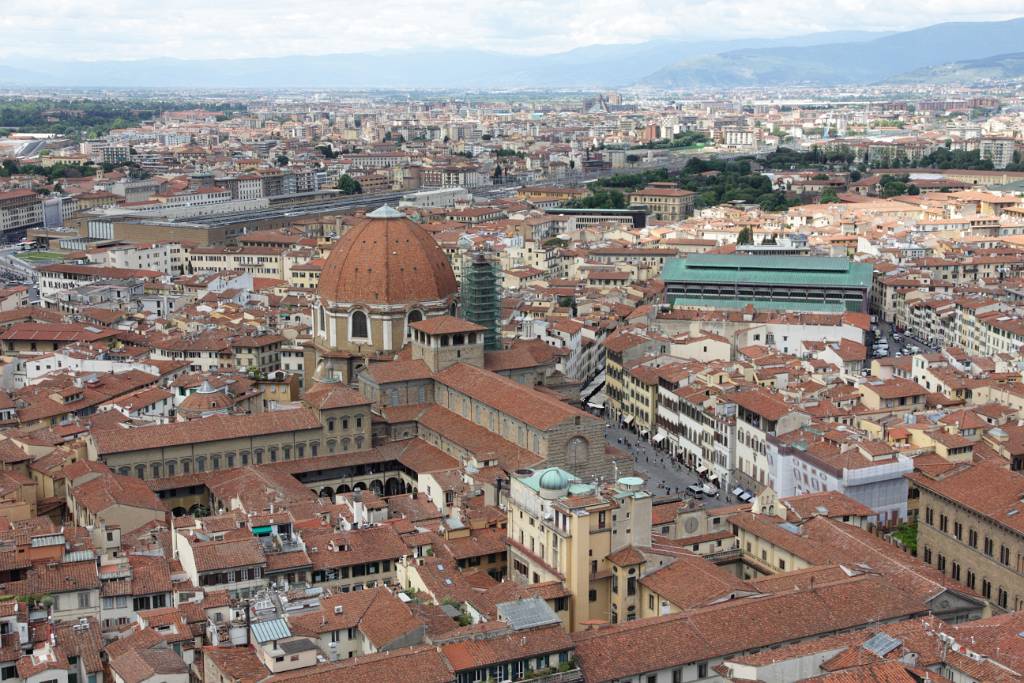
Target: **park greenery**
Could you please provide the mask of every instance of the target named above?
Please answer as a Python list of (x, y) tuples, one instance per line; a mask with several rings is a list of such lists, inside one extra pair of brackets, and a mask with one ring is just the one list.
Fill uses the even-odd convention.
[(97, 167), (90, 162), (81, 165), (57, 163), (49, 166), (44, 166), (37, 164), (22, 163), (14, 159), (4, 159), (0, 164), (0, 177), (8, 177), (22, 174), (43, 176), (52, 182), (61, 178), (75, 178), (95, 176), (98, 169), (102, 168), (106, 171), (113, 170), (113, 166), (106, 164)]
[(680, 170), (655, 169), (631, 174), (620, 174), (596, 181), (590, 185), (591, 194), (569, 204), (575, 208), (625, 208), (628, 204), (627, 194), (652, 182), (672, 182), (682, 189), (697, 193), (695, 205), (699, 208), (735, 202), (756, 204), (767, 211), (780, 211), (800, 203), (786, 198), (785, 193), (773, 189), (770, 178), (752, 170), (750, 160), (706, 160), (693, 158)]
[(847, 166), (855, 162), (856, 153), (846, 145), (831, 149), (824, 150), (817, 146), (807, 151), (801, 151), (782, 147), (768, 154), (758, 162), (766, 169), (781, 170), (791, 170), (813, 168), (822, 168), (832, 165), (840, 165)]
[(705, 145), (711, 142), (703, 132), (682, 132), (675, 134), (670, 140), (662, 140), (652, 141), (642, 144), (637, 148), (648, 149), (683, 149), (696, 147)]
[[(153, 119), (168, 111), (181, 111), (198, 108), (195, 102), (152, 100), (104, 99), (40, 99), (0, 98), (0, 134), (7, 132), (50, 133), (78, 139), (99, 138), (114, 129), (132, 127)], [(244, 105), (230, 104), (216, 108), (236, 111), (244, 109)]]

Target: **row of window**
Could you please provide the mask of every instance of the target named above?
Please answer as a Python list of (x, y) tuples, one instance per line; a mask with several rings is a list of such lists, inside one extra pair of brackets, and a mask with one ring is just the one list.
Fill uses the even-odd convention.
[[(949, 561), (949, 574), (952, 579), (962, 583), (972, 590), (978, 590), (977, 575), (973, 569), (964, 569), (958, 561)], [(931, 565), (935, 559), (934, 566), (945, 575), (947, 567), (947, 558), (941, 553), (934, 553), (930, 547), (926, 546), (923, 549), (923, 561)], [(1008, 591), (1002, 586), (997, 586), (995, 601), (998, 606), (1004, 609), (1008, 609)], [(987, 600), (993, 600), (992, 582), (983, 576), (979, 593)], [(1014, 602), (1014, 610), (1024, 609), (1024, 598), (1017, 596)]]
[(204, 574), (199, 577), (201, 586), (214, 586), (234, 582), (239, 582), (249, 580), (259, 580), (262, 576), (262, 568), (258, 567), (250, 567), (252, 568), (223, 572), (217, 572)]
[[(262, 464), (266, 461), (276, 463), (279, 459), (291, 460), (293, 456), (293, 446), (289, 444), (281, 447), (273, 446), (266, 449), (254, 449), (251, 459), (249, 451), (243, 451), (238, 454), (228, 453), (224, 455), (216, 454), (209, 456), (196, 456), (194, 460), (194, 472), (214, 471), (252, 464)], [(134, 474), (137, 478), (146, 479), (149, 473), (150, 478), (171, 477), (179, 475), (179, 461), (169, 460), (164, 463), (158, 462), (119, 467), (118, 473), (127, 476)], [(190, 459), (180, 460), (180, 474), (190, 474), (193, 470), (193, 461)], [(300, 443), (294, 445), (294, 459), (306, 458), (306, 444)], [(319, 453), (319, 442), (309, 442), (310, 457), (317, 457)], [(329, 450), (333, 453), (338, 443), (332, 439), (327, 441)], [(363, 445), (363, 436), (357, 436), (355, 440), (358, 449)], [(344, 450), (348, 450), (348, 438), (342, 439)]]
[[(1011, 548), (1000, 543), (998, 560), (1001, 564), (1008, 567), (1011, 565)], [(973, 528), (967, 528), (966, 544), (973, 549), (979, 549), (979, 532)], [(982, 544), (982, 552), (989, 557), (995, 558), (995, 540), (985, 535)], [(958, 521), (954, 521), (952, 527), (952, 535), (957, 541), (964, 542), (964, 525)], [(938, 516), (938, 529), (943, 533), (950, 533), (950, 518), (941, 512)], [(929, 506), (925, 507), (925, 524), (934, 527), (935, 511)], [(1024, 569), (1024, 556), (1018, 554), (1018, 564), (1017, 571)]]
[[(344, 417), (337, 420), (334, 418), (328, 418), (327, 423), (327, 430), (330, 432), (336, 431), (336, 426), (340, 423), (341, 430), (346, 431), (350, 429), (350, 420), (348, 417)], [(361, 429), (363, 425), (363, 415), (356, 415), (354, 418), (354, 424), (356, 429)]]

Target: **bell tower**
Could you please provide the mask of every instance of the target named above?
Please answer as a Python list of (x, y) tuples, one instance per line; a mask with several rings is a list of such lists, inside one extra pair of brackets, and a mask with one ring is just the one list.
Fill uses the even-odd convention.
[(486, 328), (472, 322), (449, 316), (438, 316), (410, 324), (413, 331), (412, 348), (412, 357), (423, 361), (432, 372), (439, 372), (456, 363), (465, 363), (480, 368), (484, 367), (484, 348)]

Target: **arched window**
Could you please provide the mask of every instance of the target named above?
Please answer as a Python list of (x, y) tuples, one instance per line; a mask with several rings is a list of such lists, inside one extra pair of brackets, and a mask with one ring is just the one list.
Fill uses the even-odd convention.
[(170, 478), (176, 475), (176, 461), (168, 461), (166, 465), (167, 470), (167, 474)]
[(121, 475), (126, 476), (130, 475), (131, 470), (129, 466), (123, 466), (118, 469), (118, 473)]
[(368, 320), (366, 314), (361, 311), (354, 311), (350, 317), (350, 339), (364, 339), (368, 338)]
[(268, 449), (269, 457), (271, 462), (277, 462), (277, 447), (271, 447)]
[(415, 310), (410, 311), (407, 318), (407, 323), (406, 334), (407, 338), (412, 338), (414, 330), (411, 326), (412, 324), (423, 320), (423, 315), (421, 311), (413, 309)]
[(343, 451), (348, 451), (351, 447), (351, 440), (348, 436), (341, 439), (341, 446)]
[(211, 469), (215, 471), (220, 469), (220, 455), (215, 455), (211, 457)]
[(206, 462), (204, 456), (200, 456), (196, 458), (196, 472), (204, 472), (206, 468)]
[(140, 479), (145, 479), (145, 469), (146, 471), (145, 465), (140, 464), (135, 466), (135, 471), (136, 477)]
[(335, 439), (328, 439), (327, 444), (328, 452), (332, 454), (336, 452), (337, 448), (337, 443)]
[(255, 464), (263, 464), (263, 449), (256, 449), (254, 452), (254, 460)]
[(327, 336), (326, 330), (325, 311), (324, 307), (322, 305), (319, 309), (319, 333), (324, 336)]
[(335, 419), (330, 417), (327, 421), (327, 427), (328, 431), (332, 432), (335, 431)]
[(191, 462), (188, 460), (184, 460), (182, 463), (182, 474), (189, 474), (191, 471)]
[(151, 468), (152, 478), (161, 478), (161, 463), (152, 463)]

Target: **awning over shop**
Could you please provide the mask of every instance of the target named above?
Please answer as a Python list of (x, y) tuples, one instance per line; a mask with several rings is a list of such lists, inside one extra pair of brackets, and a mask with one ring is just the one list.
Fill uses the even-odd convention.
[(698, 466), (697, 471), (699, 474), (703, 474), (707, 472), (707, 467), (703, 466)]
[(628, 416), (623, 419), (623, 423), (627, 425), (631, 424), (634, 418), (633, 416)]
[(591, 394), (595, 393), (600, 386), (605, 383), (605, 374), (603, 370), (581, 391), (581, 397), (584, 399), (591, 397)]
[(667, 434), (664, 432), (659, 431), (652, 439), (653, 443), (658, 444), (662, 442), (666, 438)]
[(718, 475), (713, 473), (708, 478), (711, 482), (718, 481), (719, 478)]

